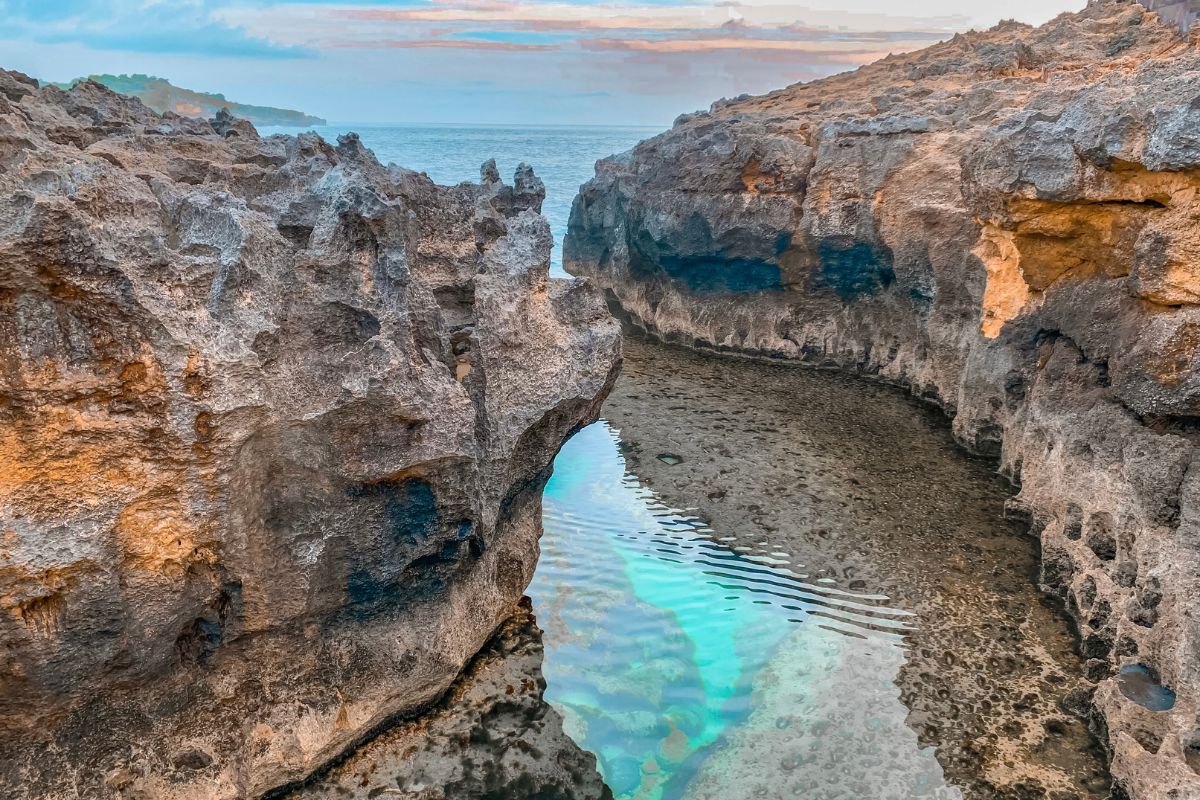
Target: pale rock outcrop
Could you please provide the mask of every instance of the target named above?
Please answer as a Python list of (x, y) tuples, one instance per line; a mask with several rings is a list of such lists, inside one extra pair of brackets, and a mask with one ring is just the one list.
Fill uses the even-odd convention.
[(1066, 597), (1080, 624), (1083, 651), (1116, 783), (1134, 799), (1200, 797), (1200, 484), (1195, 467), (1200, 384), (1200, 51), (1132, 1), (1093, 0), (1083, 12), (1061, 16), (1039, 29), (1009, 22), (836, 76), (754, 98), (724, 101), (623, 154), (601, 161), (575, 203), (565, 250), (566, 267), (603, 283), (615, 308), (662, 338), (698, 347), (840, 367), (902, 384), (946, 408), (961, 442), (997, 456), (1020, 490), (1010, 506), (1042, 536), (1045, 582)]
[(524, 166), (512, 188), (490, 172), (484, 185), (436, 186), (424, 175), (379, 163), (352, 133), (333, 146), (314, 135), (261, 137), (247, 122), (220, 114), (212, 123), (154, 113), (91, 82), (64, 91), (0, 71), (0, 642), (0, 790), (6, 797), (249, 798), (301, 779), (394, 719), (419, 712), (437, 699), (513, 610), (532, 574), (538, 551), (541, 489), (561, 441), (596, 414), (619, 362), (619, 332), (590, 286), (548, 278), (549, 228), (540, 214), (541, 184)]
[(1140, 4), (1156, 13), (1163, 22), (1177, 26), (1181, 32), (1186, 34), (1190, 28), (1200, 17), (1200, 5), (1194, 0), (1137, 0)]

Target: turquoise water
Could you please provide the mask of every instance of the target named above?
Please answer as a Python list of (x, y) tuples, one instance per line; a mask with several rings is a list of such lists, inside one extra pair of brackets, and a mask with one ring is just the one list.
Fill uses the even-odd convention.
[(545, 634), (547, 699), (564, 713), (569, 734), (598, 757), (600, 770), (617, 797), (650, 800), (673, 798), (732, 800), (761, 795), (750, 786), (772, 785), (771, 797), (854, 798), (959, 798), (959, 790), (946, 785), (932, 747), (922, 747), (904, 721), (908, 712), (893, 681), (905, 658), (904, 636), (914, 617), (882, 596), (847, 592), (808, 578), (782, 552), (756, 557), (731, 549), (730, 541), (688, 514), (671, 509), (627, 472), (615, 432), (603, 420), (581, 431), (563, 447), (544, 495), (542, 558), (529, 592)]
[[(390, 162), (425, 173), (437, 183), (454, 184), (465, 181), (478, 182), (480, 165), (494, 157), (505, 181), (511, 183), (517, 164), (523, 161), (531, 164), (546, 186), (547, 196), (543, 211), (551, 226), (555, 241), (551, 264), (552, 275), (567, 277), (561, 266), (561, 247), (566, 231), (571, 204), (581, 184), (592, 178), (595, 160), (629, 149), (639, 141), (660, 132), (655, 128), (566, 126), (556, 127), (419, 126), (381, 127), (377, 126), (333, 125), (311, 128), (329, 141), (335, 142), (337, 136), (353, 129), (384, 165)], [(276, 133), (296, 134), (296, 128), (263, 127), (259, 131), (265, 135)]]

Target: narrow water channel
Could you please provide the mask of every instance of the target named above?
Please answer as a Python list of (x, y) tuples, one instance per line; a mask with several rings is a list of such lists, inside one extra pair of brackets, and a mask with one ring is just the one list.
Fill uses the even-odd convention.
[(543, 555), (530, 594), (545, 634), (547, 699), (563, 713), (569, 735), (597, 755), (601, 772), (618, 798), (739, 800), (743, 798), (1102, 798), (1109, 790), (1102, 759), (1083, 720), (1087, 692), (1066, 619), (1036, 585), (1036, 543), (1002, 514), (1008, 489), (987, 462), (970, 457), (953, 443), (944, 419), (896, 390), (844, 376), (785, 366), (713, 358), (631, 340), (623, 375), (605, 409), (605, 419), (577, 434), (562, 450), (545, 493)]
[[(971, 458), (953, 443), (945, 418), (899, 391), (841, 375), (792, 367), (714, 358), (628, 339), (624, 371), (598, 423), (566, 443), (546, 493), (543, 556), (530, 593), (545, 633), (548, 697), (563, 713), (574, 739), (598, 754), (600, 769), (620, 798), (654, 798), (931, 798), (1088, 800), (1107, 796), (1108, 782), (1095, 742), (1077, 715), (1087, 710), (1087, 690), (1066, 618), (1037, 588), (1037, 546), (1021, 526), (1002, 518), (1009, 490), (989, 462)], [(496, 156), (506, 178), (521, 159), (533, 163), (549, 189), (544, 209), (561, 244), (572, 198), (598, 158), (623, 150), (654, 131), (614, 128), (362, 128), (361, 134), (381, 159), (424, 170), (443, 184), (476, 179), (481, 162)], [(550, 273), (562, 275), (556, 248)]]

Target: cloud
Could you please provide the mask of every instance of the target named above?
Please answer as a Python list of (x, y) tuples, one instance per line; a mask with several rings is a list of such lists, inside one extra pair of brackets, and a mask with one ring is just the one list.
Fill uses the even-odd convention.
[(646, 40), (640, 39), (605, 39), (590, 39), (580, 43), (583, 49), (590, 50), (625, 52), (688, 53), (718, 50), (759, 51), (767, 50), (782, 51), (815, 58), (832, 57), (841, 62), (858, 62), (875, 54), (886, 55), (887, 51), (882, 52), (877, 48), (848, 48), (841, 46), (821, 46), (812, 42), (774, 39), (749, 39), (711, 38)]
[[(320, 51), (324, 62), (351, 53), (381, 71), (421, 75), (432, 86), (445, 86), (448, 93), (461, 92), (454, 82), (488, 75), (507, 85), (542, 87), (544, 95), (604, 92), (615, 104), (637, 98), (657, 98), (674, 113), (704, 105), (715, 96), (761, 91), (820, 76), (940, 40), (965, 27), (966, 17), (951, 14), (926, 17), (865, 10), (861, 0), (839, 0), (833, 10), (821, 10), (767, 0), (711, 1), (602, 0), (598, 2), (562, 0), (416, 0), (389, 4), (363, 0), (352, 2), (228, 6), (218, 16), (225, 23), (288, 45)], [(837, 9), (858, 2), (855, 12)]]
[(554, 27), (575, 30), (625, 28), (636, 28), (650, 30), (692, 27), (697, 24), (719, 24), (729, 19), (728, 13), (718, 7), (600, 6), (550, 2), (532, 3), (514, 3), (501, 0), (435, 0), (427, 5), (404, 9), (358, 8), (333, 11), (331, 15), (342, 19), (392, 23), (437, 22), (461, 22), (516, 26), (535, 25), (545, 29)]
[(761, 92), (830, 74), (896, 52), (919, 48), (977, 24), (985, 26), (1007, 15), (1035, 22), (1084, 0), (1007, 0), (1002, 7), (979, 0), (925, 0), (919, 5), (889, 0), (787, 0), (73, 0), (0, 0), (1, 39), (7, 65), (59, 80), (93, 72), (140, 72), (164, 75), (179, 84), (263, 104), (296, 107), (334, 119), (376, 121), (666, 122), (680, 112), (706, 106), (715, 97)]
[(391, 40), (372, 40), (338, 41), (330, 42), (326, 46), (336, 48), (381, 49), (437, 48), (518, 52), (534, 52), (558, 49), (555, 45), (529, 44), (472, 39), (395, 39)]
[(730, 2), (665, 4), (643, 3), (574, 3), (551, 0), (539, 2), (511, 2), (507, 0), (431, 0), (401, 8), (362, 7), (331, 9), (331, 16), (352, 20), (398, 23), (435, 22), (467, 22), (517, 26), (530, 25), (545, 29), (559, 27), (577, 30), (636, 29), (648, 31), (719, 27), (730, 22), (766, 27), (805, 29), (809, 31), (870, 30), (889, 32), (918, 30), (952, 32), (966, 28), (968, 17), (961, 15), (920, 16), (816, 10), (804, 6)]
[(291, 58), (315, 56), (315, 51), (299, 46), (272, 42), (268, 36), (249, 34), (243, 29), (220, 22), (214, 15), (222, 4), (213, 0), (114, 0), (108, 3), (89, 0), (0, 0), (0, 16), (6, 25), (5, 38), (21, 39), (48, 44), (76, 43), (93, 49), (150, 53), (188, 53), (215, 57)]
[[(407, 49), (430, 48), (489, 50), (495, 52), (533, 52), (555, 50), (579, 52), (690, 52), (726, 50), (753, 54), (768, 51), (791, 51), (817, 55), (828, 52), (831, 65), (917, 47), (946, 38), (965, 17), (921, 17), (818, 11), (795, 6), (755, 5), (748, 3), (655, 3), (645, 1), (619, 4), (590, 2), (485, 0), (415, 0), (399, 7), (312, 5), (302, 14), (285, 5), (262, 8), (236, 8), (223, 11), (224, 18), (253, 30), (269, 30), (281, 42), (314, 49)], [(801, 13), (822, 21), (818, 23), (798, 18)]]

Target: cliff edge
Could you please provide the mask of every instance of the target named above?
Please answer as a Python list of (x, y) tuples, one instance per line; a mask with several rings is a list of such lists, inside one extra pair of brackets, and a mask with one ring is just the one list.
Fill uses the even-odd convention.
[(543, 484), (562, 440), (595, 417), (619, 363), (619, 332), (598, 293), (583, 283), (548, 279), (550, 231), (539, 211), (545, 189), (524, 165), (510, 187), (486, 164), (482, 183), (441, 188), (419, 173), (380, 164), (352, 133), (332, 145), (315, 135), (260, 137), (249, 123), (220, 113), (212, 122), (164, 115), (89, 81), (64, 90), (0, 71), (0, 605), (0, 786), (5, 797), (249, 798), (300, 780), (382, 727), (433, 705), (514, 609), (536, 566)]
[[(1096, 715), (1119, 789), (1139, 799), (1200, 796), (1200, 474), (1194, 467), (1200, 436), (1200, 52), (1173, 27), (1133, 2), (1094, 0), (1080, 13), (1066, 14), (1037, 29), (1010, 22), (815, 82), (717, 104), (709, 111), (679, 118), (672, 130), (602, 162), (575, 202), (564, 252), (567, 270), (596, 277), (619, 312), (663, 339), (700, 348), (837, 367), (901, 384), (945, 408), (962, 443), (999, 456), (1003, 470), (1021, 488), (1009, 509), (1030, 520), (1043, 545), (1043, 582), (1064, 597), (1078, 621)], [(1004, 775), (1003, 748), (981, 742), (985, 770)]]

